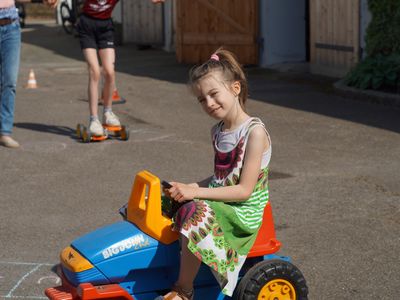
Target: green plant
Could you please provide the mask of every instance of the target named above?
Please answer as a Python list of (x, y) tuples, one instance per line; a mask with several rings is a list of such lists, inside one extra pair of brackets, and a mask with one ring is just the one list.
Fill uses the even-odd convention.
[(368, 56), (374, 56), (378, 54), (389, 55), (392, 53), (400, 53), (400, 0), (368, 0), (368, 6), (372, 16), (371, 21), (367, 29), (366, 42), (366, 50)]
[(345, 81), (347, 85), (356, 87), (362, 89), (384, 89), (394, 90), (399, 89), (400, 83), (400, 0), (368, 0), (368, 6), (372, 15), (372, 19), (367, 29), (366, 42), (366, 49), (367, 57), (362, 61), (346, 76)]
[(394, 54), (387, 56), (380, 54), (373, 57), (368, 57), (360, 63), (346, 76), (345, 81), (347, 85), (356, 87), (362, 89), (370, 89), (395, 88), (400, 82), (400, 54)]

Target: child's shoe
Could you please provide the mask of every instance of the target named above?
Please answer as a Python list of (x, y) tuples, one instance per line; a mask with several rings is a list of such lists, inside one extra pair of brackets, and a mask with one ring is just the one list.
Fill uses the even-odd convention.
[(104, 134), (104, 130), (102, 125), (98, 119), (95, 119), (90, 121), (89, 130), (91, 135), (94, 136), (103, 136)]
[(111, 111), (105, 111), (103, 115), (103, 124), (109, 126), (121, 126), (120, 122), (117, 116)]
[(20, 146), (18, 142), (14, 140), (11, 136), (7, 135), (1, 135), (0, 138), (0, 145), (10, 148), (18, 148)]

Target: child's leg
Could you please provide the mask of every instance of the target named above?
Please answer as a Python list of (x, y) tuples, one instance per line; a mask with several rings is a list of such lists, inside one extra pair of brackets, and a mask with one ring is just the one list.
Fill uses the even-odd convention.
[(185, 290), (189, 291), (193, 289), (193, 282), (200, 268), (201, 262), (188, 248), (188, 239), (184, 236), (182, 236), (181, 241), (181, 255), (180, 270), (178, 280), (176, 284)]
[[(181, 256), (179, 276), (177, 281), (175, 285), (186, 294), (193, 296), (193, 282), (197, 274), (201, 264), (201, 261), (196, 257), (193, 254), (187, 247), (188, 243), (188, 239), (182, 235), (181, 240)], [(184, 299), (181, 297), (172, 291), (162, 297), (159, 297), (155, 299), (179, 300)]]
[(102, 94), (104, 98), (104, 108), (111, 108), (112, 104), (112, 95), (115, 85), (115, 50), (116, 49), (112, 48), (99, 49), (99, 54), (101, 61), (103, 70), (104, 80), (104, 85)]
[(87, 48), (82, 50), (86, 61), (88, 65), (89, 73), (88, 93), (89, 101), (89, 105), (90, 115), (94, 117), (98, 117), (98, 88), (100, 77), (100, 68), (98, 60), (97, 55), (96, 49), (91, 48)]

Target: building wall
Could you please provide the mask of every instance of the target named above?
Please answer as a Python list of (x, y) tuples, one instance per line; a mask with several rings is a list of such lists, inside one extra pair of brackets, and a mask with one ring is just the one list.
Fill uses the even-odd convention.
[(361, 7), (360, 18), (361, 18), (360, 25), (360, 37), (361, 57), (365, 59), (366, 53), (366, 49), (365, 51), (366, 46), (365, 39), (366, 35), (366, 31), (370, 22), (372, 18), (372, 16), (368, 8), (368, 0), (361, 0), (361, 4), (360, 2)]
[(163, 28), (163, 6), (154, 4), (148, 0), (121, 0), (122, 8), (122, 22), (123, 42), (140, 44), (143, 45), (164, 45), (163, 35), (164, 37)]
[(305, 0), (260, 0), (260, 36), (262, 39), (260, 55), (260, 66), (265, 67), (276, 64), (298, 62), (306, 61), (306, 21)]

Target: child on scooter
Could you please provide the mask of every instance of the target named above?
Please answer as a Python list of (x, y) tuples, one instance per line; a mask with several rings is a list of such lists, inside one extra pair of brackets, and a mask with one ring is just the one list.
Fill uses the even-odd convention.
[(208, 115), (219, 121), (212, 129), (212, 141), (215, 153), (214, 162), (214, 175), (198, 183), (185, 184), (171, 181), (172, 188), (164, 189), (165, 194), (175, 201), (183, 204), (175, 215), (174, 230), (179, 231), (181, 235), (181, 259), (179, 277), (169, 293), (156, 299), (193, 299), (193, 282), (202, 262), (210, 267), (219, 283), (224, 294), (231, 296), (235, 288), (240, 270), (255, 240), (262, 221), (264, 207), (269, 199), (268, 186), (268, 170), (271, 154), (271, 143), (269, 135), (262, 121), (247, 114), (245, 107), (248, 91), (247, 80), (241, 67), (233, 54), (227, 50), (219, 49), (205, 63), (192, 69), (190, 73), (190, 86), (199, 103)]
[[(112, 11), (119, 0), (85, 0), (83, 4), (82, 12), (77, 26), (81, 48), (89, 69), (89, 76), (88, 91), (90, 118), (89, 130), (92, 136), (100, 136), (104, 135), (103, 124), (107, 126), (121, 126), (119, 119), (112, 111), (112, 95), (115, 85), (115, 59), (114, 36), (114, 26), (111, 17)], [(98, 116), (98, 100), (99, 96), (98, 89), (101, 74), (98, 56), (100, 57), (104, 79), (104, 85), (102, 94), (104, 103), (103, 119), (101, 123)], [(164, 2), (159, 0), (152, 0), (153, 3)]]

